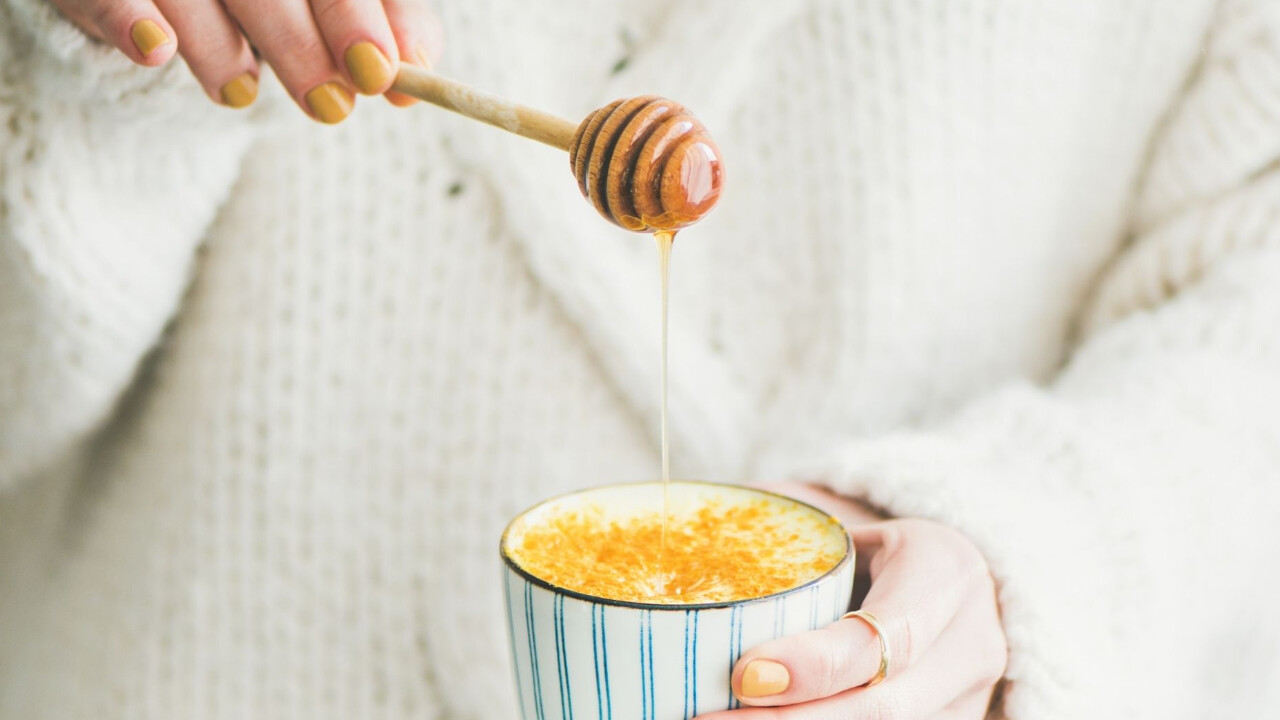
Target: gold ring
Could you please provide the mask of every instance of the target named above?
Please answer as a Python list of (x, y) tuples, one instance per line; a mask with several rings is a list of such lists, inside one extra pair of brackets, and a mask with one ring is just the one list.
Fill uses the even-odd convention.
[(879, 621), (871, 612), (864, 610), (859, 610), (846, 613), (839, 619), (842, 620), (853, 617), (857, 617), (869, 625), (877, 636), (881, 654), (879, 667), (874, 677), (861, 687), (872, 687), (881, 683), (886, 679), (891, 657), (890, 647), (885, 633)]

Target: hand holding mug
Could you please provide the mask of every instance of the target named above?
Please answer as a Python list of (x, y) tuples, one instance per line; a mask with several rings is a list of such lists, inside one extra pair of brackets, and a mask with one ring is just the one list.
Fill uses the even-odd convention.
[(986, 716), (995, 686), (1005, 671), (1007, 652), (992, 579), (982, 555), (963, 535), (943, 525), (916, 519), (878, 521), (860, 506), (829, 493), (806, 486), (782, 486), (773, 488), (817, 506), (844, 520), (856, 544), (859, 584), (870, 583), (860, 607), (880, 621), (891, 658), (885, 681), (870, 687), (882, 661), (880, 639), (870, 623), (852, 616), (824, 628), (768, 641), (744, 653), (735, 666), (732, 678), (734, 692), (746, 709), (701, 715), (698, 720), (844, 720), (906, 718), (949, 720), (980, 720)]

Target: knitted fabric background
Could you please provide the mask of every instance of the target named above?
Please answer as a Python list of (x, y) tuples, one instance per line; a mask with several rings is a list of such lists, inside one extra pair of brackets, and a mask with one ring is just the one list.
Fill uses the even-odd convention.
[[(1280, 562), (1280, 5), (1268, 0), (981, 0), (621, 3), (438, 1), (450, 42), (440, 72), (574, 119), (619, 96), (652, 91), (684, 101), (711, 128), (726, 158), (729, 183), (720, 209), (677, 239), (673, 261), (671, 403), (674, 474), (723, 481), (811, 478), (900, 514), (925, 516), (959, 527), (984, 551), (997, 577), (1011, 655), (1003, 714), (1012, 719), (1267, 717), (1280, 711), (1280, 587), (1260, 569)], [(658, 284), (653, 240), (608, 227), (579, 196), (562, 154), (426, 107), (398, 111), (373, 98), (337, 129), (311, 123), (268, 77), (257, 107), (244, 114), (213, 107), (181, 64), (148, 71), (85, 39), (41, 0), (0, 2), (0, 718), (515, 718), (495, 546), (505, 521), (532, 502), (569, 488), (657, 476)]]

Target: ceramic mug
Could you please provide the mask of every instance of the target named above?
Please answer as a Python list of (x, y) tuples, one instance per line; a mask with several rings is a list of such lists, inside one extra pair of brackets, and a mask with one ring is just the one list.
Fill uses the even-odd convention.
[(673, 503), (713, 497), (764, 499), (780, 507), (810, 513), (821, 522), (822, 532), (839, 533), (845, 554), (834, 568), (812, 581), (773, 595), (730, 602), (679, 605), (638, 603), (595, 597), (558, 587), (523, 570), (508, 553), (508, 541), (524, 527), (544, 517), (588, 503), (604, 508), (653, 509), (661, 507), (661, 483), (641, 483), (599, 487), (548, 500), (519, 515), (503, 533), (504, 588), (517, 694), (524, 720), (686, 720), (700, 714), (739, 707), (729, 685), (733, 666), (744, 651), (776, 637), (817, 629), (838, 620), (848, 609), (854, 574), (854, 549), (840, 522), (812, 506), (773, 493), (736, 486), (674, 481), (669, 486)]

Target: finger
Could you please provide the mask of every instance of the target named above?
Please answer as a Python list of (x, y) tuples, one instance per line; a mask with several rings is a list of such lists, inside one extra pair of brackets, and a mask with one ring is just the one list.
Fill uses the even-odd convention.
[(82, 3), (72, 0), (50, 0), (52, 4), (62, 13), (65, 18), (77, 26), (88, 35), (102, 41), (107, 42), (106, 38), (93, 20), (80, 7)]
[(945, 696), (925, 674), (912, 671), (910, 678), (904, 677), (892, 685), (887, 683), (873, 687), (848, 690), (834, 696), (782, 707), (753, 707), (696, 716), (695, 720), (915, 720), (919, 718), (929, 718), (951, 720), (983, 720), (986, 707), (971, 697), (963, 703), (947, 705), (947, 701), (937, 699)]
[(161, 12), (151, 0), (113, 0), (109, 2), (67, 2), (65, 7), (74, 8), (70, 14), (84, 19), (92, 24), (106, 41), (120, 50), (136, 63), (146, 66), (159, 66), (171, 59), (177, 50), (177, 34)]
[[(891, 685), (887, 683), (868, 688), (851, 689), (833, 696), (780, 707), (745, 707), (739, 710), (718, 712), (697, 716), (694, 720), (912, 720), (928, 717), (946, 704), (946, 700), (938, 701), (926, 679), (923, 688), (919, 677), (903, 677)], [(967, 720), (980, 720), (980, 716)]]
[(312, 0), (312, 9), (317, 24), (336, 63), (344, 69), (349, 80), (362, 93), (371, 95), (386, 92), (394, 79), (399, 61), (399, 53), (384, 9), (380, 0)]
[[(865, 525), (851, 529), (850, 534), (858, 554), (859, 570), (867, 572), (872, 580), (872, 586), (862, 606), (884, 621), (886, 615), (893, 618), (897, 605), (911, 606), (920, 603), (957, 610), (978, 584), (991, 588), (990, 574), (982, 555), (958, 532), (939, 524), (913, 519), (903, 519)], [(910, 641), (924, 638), (907, 635), (897, 643), (905, 662), (910, 655)], [(944, 622), (950, 618), (935, 618)]]
[(247, 40), (235, 22), (220, 3), (203, 0), (156, 0), (158, 6), (165, 16), (172, 19), (173, 26), (183, 41), (180, 53), (209, 96), (215, 101), (234, 108), (246, 107), (256, 99), (258, 86), (258, 66)]
[[(424, 0), (384, 0), (384, 7), (396, 41), (401, 61), (430, 70), (439, 59), (443, 48), (443, 30), (438, 18)], [(418, 102), (415, 98), (396, 92), (387, 92), (386, 97), (394, 105), (405, 107)]]
[[(408, 56), (401, 47), (401, 63), (420, 67), (426, 70), (430, 70), (433, 66), (429, 59), (425, 54), (420, 52)], [(389, 102), (397, 107), (408, 107), (420, 102), (417, 98), (394, 91), (388, 91), (384, 95)]]
[(426, 56), (426, 64), (433, 66), (439, 62), (444, 48), (444, 35), (443, 28), (438, 16), (431, 9), (428, 0), (383, 0), (385, 11), (403, 59), (422, 54)]
[[(978, 707), (980, 698), (987, 697), (1004, 670), (1004, 647), (1000, 634), (986, 625), (983, 611), (980, 603), (969, 603), (916, 664), (876, 686), (847, 689), (834, 695), (779, 707), (758, 707), (731, 712), (699, 716), (698, 720), (881, 720), (897, 718), (930, 718), (941, 713), (960, 713)], [(983, 713), (953, 716), (970, 720), (981, 720)]]
[(316, 25), (306, 0), (281, 0), (265, 3), (254, 0), (226, 0), (226, 6), (300, 107), (315, 119), (330, 124), (342, 122), (354, 108), (355, 98), (353, 92), (333, 61)]
[[(952, 567), (946, 538), (930, 523), (898, 520), (864, 526), (852, 532), (859, 554), (870, 554), (871, 587), (862, 606), (879, 620), (890, 651), (890, 674), (902, 673), (918, 654), (927, 649), (962, 607), (970, 584), (956, 580), (959, 572)], [(826, 697), (868, 683), (879, 670), (881, 658), (880, 639), (868, 622), (856, 617), (844, 619), (822, 629), (769, 641), (745, 653), (735, 666), (731, 681), (734, 692), (744, 704), (762, 706), (786, 705)]]

